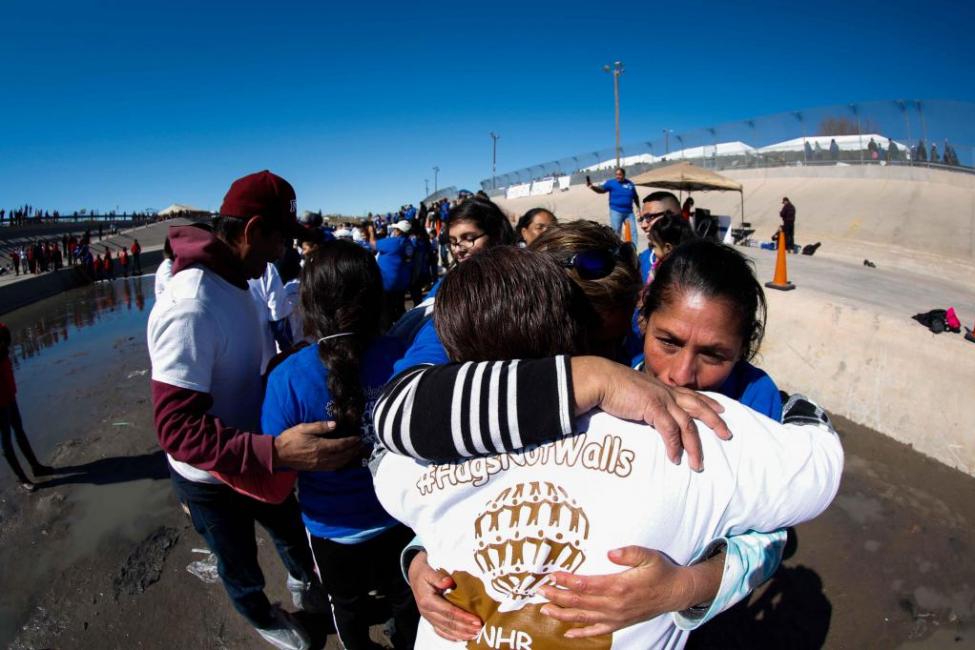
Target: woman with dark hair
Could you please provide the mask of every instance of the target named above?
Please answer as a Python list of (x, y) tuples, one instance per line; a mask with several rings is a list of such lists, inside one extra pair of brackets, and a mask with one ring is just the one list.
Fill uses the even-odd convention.
[(767, 374), (749, 363), (758, 352), (764, 333), (767, 309), (764, 293), (747, 260), (731, 247), (708, 240), (698, 239), (680, 246), (660, 264), (639, 311), (645, 324), (644, 355), (647, 371), (668, 385), (718, 392), (734, 399), (775, 420), (782, 416), (782, 400), (777, 386)]
[(515, 243), (515, 234), (507, 217), (496, 204), (491, 201), (476, 196), (472, 196), (462, 201), (450, 210), (448, 217), (448, 245), (455, 262), (462, 263), (471, 256), (490, 247)]
[(517, 234), (520, 242), (526, 246), (531, 245), (533, 241), (549, 227), (558, 223), (556, 216), (550, 211), (544, 208), (537, 207), (529, 210), (520, 218), (515, 227), (515, 231)]
[[(447, 239), (455, 265), (462, 264), (477, 254), (494, 246), (514, 244), (515, 236), (507, 217), (495, 203), (473, 195), (463, 200), (450, 210), (446, 229)], [(395, 365), (395, 372), (419, 364), (432, 363), (446, 363), (447, 357), (434, 329), (431, 317), (434, 309), (435, 298), (443, 279), (441, 276), (433, 285), (424, 300), (395, 324), (389, 333), (405, 342), (409, 349), (406, 355)]]
[(694, 231), (689, 222), (679, 215), (666, 214), (654, 222), (647, 234), (650, 248), (655, 258), (647, 280), (649, 284), (657, 267), (679, 246), (696, 238)]
[[(293, 425), (327, 419), (336, 421), (338, 435), (361, 435), (363, 444), (370, 447), (376, 438), (369, 413), (402, 348), (395, 339), (379, 336), (379, 324), (384, 302), (382, 275), (371, 253), (353, 243), (338, 240), (323, 243), (306, 262), (301, 274), (300, 293), (305, 332), (318, 342), (293, 354), (270, 373), (262, 414), (263, 432), (276, 436)], [(377, 502), (368, 470), (359, 463), (338, 471), (299, 472), (299, 503), (324, 586), (329, 593), (338, 634), (347, 649), (374, 648), (368, 637), (368, 592), (378, 588), (390, 601), (396, 623), (395, 648), (412, 648), (418, 615), (410, 590), (399, 570), (399, 554), (413, 533), (390, 517)]]

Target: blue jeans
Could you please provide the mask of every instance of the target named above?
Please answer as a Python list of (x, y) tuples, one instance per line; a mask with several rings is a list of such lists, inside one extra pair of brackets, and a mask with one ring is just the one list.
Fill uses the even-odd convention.
[(173, 487), (178, 499), (189, 508), (194, 528), (205, 540), (217, 559), (218, 572), (235, 609), (255, 627), (266, 628), (272, 624), (271, 606), (264, 592), (265, 580), (258, 562), (254, 523), (259, 522), (269, 533), (286, 568), (291, 576), (304, 582), (317, 583), (311, 550), (304, 529), (298, 504), (293, 494), (280, 504), (265, 503), (240, 494), (223, 484), (196, 483), (185, 479), (170, 468)]
[(610, 208), (610, 224), (615, 233), (622, 238), (623, 223), (629, 219), (630, 225), (630, 230), (633, 244), (636, 244), (638, 237), (637, 224), (635, 215), (632, 211), (626, 212), (620, 212)]

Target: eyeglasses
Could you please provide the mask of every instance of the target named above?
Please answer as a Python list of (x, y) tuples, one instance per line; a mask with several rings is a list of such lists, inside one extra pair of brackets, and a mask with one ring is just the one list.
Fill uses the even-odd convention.
[(581, 278), (585, 280), (595, 280), (603, 278), (612, 273), (618, 260), (632, 259), (636, 253), (632, 243), (627, 242), (611, 250), (599, 249), (581, 251), (558, 260), (562, 267), (575, 269)]
[(672, 215), (677, 214), (670, 210), (665, 210), (663, 211), (643, 214), (638, 217), (637, 221), (642, 223), (645, 222), (649, 222), (668, 215)]
[(447, 242), (449, 247), (454, 250), (468, 250), (474, 247), (476, 241), (487, 235), (487, 233), (482, 233), (478, 235), (465, 235), (459, 239), (451, 239)]

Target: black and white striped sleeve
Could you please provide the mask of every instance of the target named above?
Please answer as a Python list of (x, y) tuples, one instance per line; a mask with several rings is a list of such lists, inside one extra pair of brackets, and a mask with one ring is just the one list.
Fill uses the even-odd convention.
[(438, 366), (422, 365), (405, 370), (388, 383), (376, 405), (373, 415), (376, 433), (382, 444), (391, 452), (429, 461), (443, 462), (460, 458), (517, 450), (530, 445), (551, 441), (572, 433), (573, 415), (571, 375), (567, 356), (557, 356), (543, 359), (456, 363)]

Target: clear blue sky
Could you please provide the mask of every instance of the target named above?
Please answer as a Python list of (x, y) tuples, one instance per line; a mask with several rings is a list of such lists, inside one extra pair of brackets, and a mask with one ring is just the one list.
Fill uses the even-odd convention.
[(491, 130), (500, 133), (498, 172), (613, 145), (612, 84), (601, 65), (621, 58), (627, 67), (622, 81), (624, 142), (656, 137), (663, 128), (682, 129), (825, 104), (904, 97), (974, 100), (975, 2), (739, 2), (617, 3), (613, 8), (594, 2), (505, 3), (311, 2), (108, 2), (7, 0), (0, 23), (0, 208), (28, 203), (51, 209), (160, 209), (175, 201), (216, 209), (232, 179), (268, 167), (296, 185), (300, 209), (353, 213), (391, 209), (420, 199), (434, 164), (441, 168), (439, 184), (471, 188), (490, 175)]

